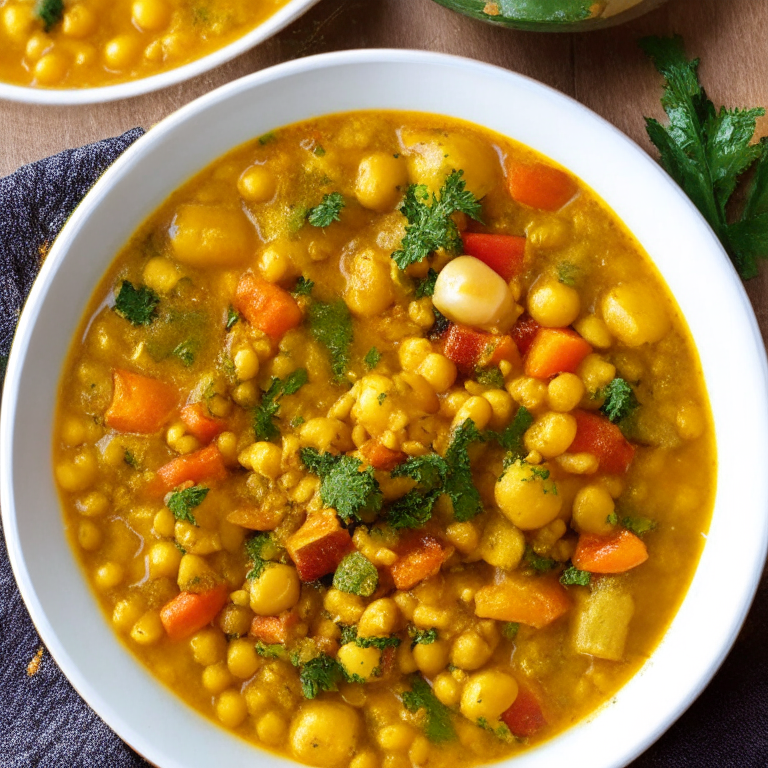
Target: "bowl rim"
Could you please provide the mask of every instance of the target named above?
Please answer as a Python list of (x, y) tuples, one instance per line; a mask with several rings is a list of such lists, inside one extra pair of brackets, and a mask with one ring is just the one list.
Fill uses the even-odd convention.
[(49, 106), (73, 106), (100, 103), (132, 98), (176, 85), (196, 77), (222, 65), (260, 44), (279, 32), (317, 4), (321, 0), (289, 0), (284, 6), (244, 35), (202, 57), (174, 68), (141, 78), (111, 85), (79, 88), (39, 88), (8, 83), (0, 81), (0, 100)]
[[(768, 403), (763, 393), (768, 390), (768, 368), (761, 333), (745, 290), (712, 230), (683, 192), (640, 147), (608, 122), (574, 99), (534, 80), (501, 68), (452, 55), (396, 49), (365, 49), (322, 54), (277, 65), (225, 85), (174, 112), (137, 141), (104, 173), (75, 211), (52, 246), (21, 315), (8, 364), (0, 422), (0, 504), (11, 564), (20, 590), (33, 621), (49, 651), (78, 692), (121, 738), (142, 754), (164, 766), (182, 766), (115, 713), (82, 670), (75, 665), (47, 617), (33, 585), (20, 540), (14, 498), (12, 449), (20, 380), (26, 360), (26, 349), (45, 297), (71, 243), (101, 199), (155, 145), (186, 122), (237, 95), (283, 79), (304, 75), (314, 70), (348, 66), (435, 65), (481, 77), (507, 80), (511, 86), (541, 94), (593, 126), (600, 125), (642, 171), (655, 178), (670, 200), (674, 199), (698, 225), (699, 234), (709, 241), (711, 267), (726, 290), (730, 290), (746, 338), (739, 341), (750, 355), (752, 382), (761, 393), (750, 422), (752, 430), (760, 434), (755, 462), (768, 460)], [(720, 628), (717, 642), (710, 638), (707, 662), (683, 692), (675, 691), (648, 712), (653, 726), (630, 742), (612, 746), (610, 759), (601, 757), (583, 765), (619, 768), (635, 758), (673, 724), (710, 681), (731, 648), (754, 597), (768, 549), (768, 516), (758, 518), (759, 530), (745, 543), (746, 553), (741, 559), (748, 574), (748, 583), (739, 584), (738, 600), (730, 594), (720, 602), (728, 608), (729, 620)], [(579, 744), (579, 735), (596, 719), (608, 720), (612, 703), (618, 701), (655, 662), (693, 593), (706, 552), (706, 546), (693, 581), (666, 635), (645, 666), (618, 691), (613, 702), (607, 702), (585, 719), (535, 748), (511, 759), (522, 768), (540, 764), (535, 757), (548, 755), (552, 744)], [(759, 475), (750, 489), (764, 511), (768, 497), (768, 476)], [(273, 756), (280, 764), (295, 765), (292, 761)], [(346, 110), (331, 109), (321, 114), (335, 114)], [(606, 203), (613, 209), (617, 203), (606, 198)], [(258, 754), (267, 762), (265, 751)]]

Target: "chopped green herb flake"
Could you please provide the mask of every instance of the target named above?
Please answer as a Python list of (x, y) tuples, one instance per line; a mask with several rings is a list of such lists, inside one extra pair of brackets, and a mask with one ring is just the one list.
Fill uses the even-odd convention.
[(128, 449), (125, 449), (124, 454), (124, 462), (128, 465), (133, 468), (138, 468), (138, 462), (133, 452)]
[(257, 641), (254, 646), (257, 654), (268, 659), (276, 659), (284, 657), (285, 650), (283, 646), (279, 644), (266, 644), (262, 641)]
[(186, 340), (177, 345), (172, 352), (172, 356), (177, 357), (186, 367), (190, 367), (194, 363), (197, 350), (199, 345), (194, 340)]
[(638, 402), (633, 389), (629, 383), (622, 378), (615, 378), (597, 394), (605, 400), (600, 410), (608, 417), (610, 421), (615, 423), (624, 419), (638, 407)]
[(250, 580), (256, 579), (261, 575), (266, 567), (272, 562), (278, 561), (284, 557), (284, 552), (281, 546), (277, 544), (272, 535), (267, 532), (259, 533), (246, 540), (244, 544), (247, 556), (251, 562), (251, 568), (245, 577)]
[(314, 339), (324, 345), (330, 354), (332, 371), (337, 382), (342, 380), (349, 366), (350, 349), (353, 339), (353, 325), (349, 310), (343, 299), (332, 303), (316, 302), (311, 303), (308, 310), (308, 321), (310, 333)]
[(606, 516), (606, 522), (611, 525), (617, 525), (618, 523), (618, 516), (616, 512), (615, 511)]
[(480, 495), (473, 481), (469, 457), (467, 449), (471, 443), (484, 440), (483, 435), (479, 432), (471, 419), (467, 419), (454, 431), (451, 441), (445, 455), (445, 460), (448, 466), (448, 471), (445, 484), (445, 491), (452, 500), (455, 520), (462, 522), (468, 521), (483, 511)]
[(511, 742), (514, 738), (510, 730), (506, 724), (501, 722), (495, 727), (490, 724), (486, 718), (482, 717), (477, 720), (477, 725), (483, 729), (491, 733), (500, 740), (506, 742)]
[(524, 406), (520, 406), (511, 424), (508, 425), (502, 433), (487, 432), (488, 437), (496, 440), (507, 453), (504, 460), (505, 469), (515, 462), (522, 461), (528, 453), (524, 443), (524, 434), (533, 423), (534, 417)]
[(340, 221), (340, 213), (345, 205), (344, 199), (342, 194), (338, 192), (332, 192), (323, 196), (321, 203), (309, 210), (307, 217), (310, 224), (315, 227), (324, 228), (329, 226), (335, 221)]
[(320, 145), (316, 145), (313, 151), (313, 152), (317, 157), (321, 157), (325, 156), (326, 152), (326, 150)]
[(262, 441), (268, 441), (276, 439), (281, 434), (274, 421), (280, 407), (279, 403), (282, 396), (295, 394), (308, 380), (307, 370), (303, 368), (298, 368), (282, 380), (276, 377), (273, 378), (268, 389), (262, 396), (260, 404), (253, 410), (253, 423), (256, 439)]
[(541, 556), (536, 553), (531, 546), (527, 546), (525, 551), (524, 558), (524, 563), (538, 573), (545, 573), (552, 570), (557, 566), (557, 562), (551, 558)]
[(582, 586), (589, 586), (591, 575), (589, 572), (581, 570), (570, 564), (562, 573), (559, 580), (564, 586), (571, 586), (575, 585)]
[(477, 368), (475, 374), (476, 381), (485, 386), (492, 387), (496, 389), (504, 389), (504, 377), (499, 368), (495, 366), (489, 367)]
[(424, 731), (428, 739), (435, 743), (442, 743), (454, 739), (456, 734), (451, 721), (451, 711), (436, 698), (427, 682), (416, 676), (412, 681), (412, 690), (404, 692), (402, 696), (403, 704), (412, 714), (422, 709), (425, 711)]
[(654, 530), (657, 526), (657, 524), (654, 520), (641, 516), (623, 516), (621, 519), (621, 524), (624, 528), (641, 537), (647, 533)]
[(36, 16), (43, 21), (45, 32), (50, 32), (52, 28), (62, 20), (64, 12), (64, 4), (63, 0), (38, 0), (34, 11)]
[(300, 415), (293, 418), (290, 422), (290, 426), (295, 429), (305, 423), (305, 420), (303, 416)]
[(325, 654), (321, 654), (301, 666), (299, 676), (303, 695), (307, 699), (314, 699), (323, 691), (338, 691), (338, 684), (345, 680), (344, 670), (338, 661)]
[(408, 626), (408, 634), (411, 639), (411, 647), (421, 644), (431, 644), (437, 641), (438, 635), (436, 628), (424, 629), (420, 629), (410, 623)]
[(434, 269), (430, 268), (426, 277), (425, 277), (417, 283), (415, 295), (416, 299), (419, 299), (425, 297), (432, 297), (434, 294), (435, 286), (438, 274)]
[(197, 485), (180, 491), (176, 491), (171, 494), (166, 503), (167, 506), (173, 514), (176, 520), (187, 521), (197, 526), (196, 520), (192, 512), (192, 510), (201, 504), (209, 492), (209, 488)]
[(277, 136), (276, 132), (272, 131), (267, 133), (263, 135), (258, 138), (259, 144), (263, 146), (264, 145), (268, 144), (277, 140)]
[(389, 647), (398, 647), (401, 642), (400, 638), (396, 636), (384, 636), (364, 637), (362, 638), (358, 636), (355, 640), (356, 645), (365, 648), (373, 647), (378, 649), (383, 650)]
[(240, 320), (240, 316), (238, 312), (230, 305), (227, 312), (227, 318), (225, 327), (228, 332), (232, 327)]
[(504, 638), (508, 640), (513, 640), (517, 637), (520, 627), (519, 623), (515, 622), (504, 622), (501, 627), (501, 631)]
[(333, 579), (333, 586), (341, 591), (369, 598), (376, 590), (378, 585), (378, 571), (371, 561), (359, 552), (352, 552), (342, 559), (335, 572)]
[(129, 280), (123, 280), (115, 300), (114, 310), (122, 317), (135, 326), (150, 324), (157, 315), (156, 309), (160, 299), (154, 291), (143, 285), (137, 288)]
[(561, 283), (570, 287), (575, 287), (576, 282), (576, 278), (578, 275), (579, 269), (573, 263), (566, 261), (559, 263), (557, 270), (558, 270), (558, 281)]
[(314, 288), (314, 282), (301, 276), (300, 275), (293, 290), (293, 294), (297, 296), (309, 296)]
[(365, 365), (369, 370), (373, 370), (379, 363), (381, 359), (381, 354), (375, 346), (369, 350), (365, 356), (364, 361)]
[(384, 401), (387, 397), (387, 393), (385, 392), (380, 392), (378, 396), (377, 397), (377, 401), (379, 405), (382, 405)]

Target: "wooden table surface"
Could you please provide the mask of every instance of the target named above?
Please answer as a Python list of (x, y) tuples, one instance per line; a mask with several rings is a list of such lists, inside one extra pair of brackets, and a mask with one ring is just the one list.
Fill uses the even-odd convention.
[[(764, 0), (671, 0), (658, 10), (619, 28), (583, 34), (547, 35), (506, 30), (464, 18), (428, 0), (322, 0), (313, 10), (269, 42), (212, 72), (176, 87), (123, 102), (70, 108), (44, 107), (0, 103), (0, 176), (10, 173), (22, 164), (141, 125), (146, 128), (189, 101), (235, 78), (286, 60), (338, 49), (385, 47), (426, 49), (471, 57), (528, 75), (572, 96), (609, 120), (649, 151), (654, 152), (645, 135), (643, 116), (663, 116), (659, 101), (661, 81), (635, 43), (643, 34), (683, 34), (689, 54), (702, 57), (700, 75), (714, 103), (732, 106), (768, 106), (768, 2)], [(760, 323), (764, 340), (768, 338), (768, 267), (746, 286)], [(637, 762), (637, 766), (668, 766), (663, 741)], [(761, 132), (768, 135), (768, 119), (761, 124)]]

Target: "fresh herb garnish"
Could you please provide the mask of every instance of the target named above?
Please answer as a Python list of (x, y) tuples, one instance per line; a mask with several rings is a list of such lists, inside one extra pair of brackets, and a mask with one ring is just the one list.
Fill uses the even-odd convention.
[(260, 404), (255, 407), (253, 414), (253, 423), (256, 439), (262, 441), (268, 441), (276, 439), (280, 434), (279, 430), (275, 424), (274, 419), (280, 409), (280, 399), (285, 395), (295, 394), (308, 380), (307, 370), (300, 368), (288, 375), (285, 379), (273, 378), (268, 389), (262, 396)]
[(524, 557), (524, 562), (535, 571), (539, 573), (544, 573), (549, 571), (557, 566), (557, 562), (551, 558), (541, 556), (535, 552), (530, 545), (526, 547)]
[(313, 226), (321, 228), (327, 227), (335, 221), (340, 221), (340, 213), (345, 205), (344, 199), (342, 194), (338, 192), (332, 192), (323, 196), (321, 203), (310, 209), (307, 215), (308, 222)]
[(431, 644), (437, 641), (438, 634), (436, 628), (424, 629), (420, 629), (409, 623), (408, 628), (408, 634), (411, 639), (411, 646), (412, 648), (419, 644)]
[(292, 292), (296, 296), (309, 296), (314, 288), (314, 282), (301, 276), (300, 275)]
[(378, 585), (378, 571), (371, 561), (359, 552), (352, 552), (343, 558), (336, 569), (333, 579), (333, 586), (341, 591), (369, 598), (376, 590)]
[(230, 304), (227, 311), (227, 318), (225, 327), (228, 332), (240, 319), (240, 315)]
[(316, 145), (313, 151), (313, 152), (317, 157), (321, 157), (325, 156), (326, 152), (326, 150), (320, 145)]
[(167, 506), (173, 514), (176, 520), (187, 521), (194, 525), (198, 525), (192, 511), (192, 510), (201, 504), (209, 492), (209, 488), (202, 486), (196, 485), (180, 491), (176, 491), (171, 494), (166, 503)]
[(576, 282), (576, 277), (579, 270), (572, 262), (564, 261), (559, 264), (557, 269), (558, 273), (558, 281), (561, 283), (570, 287), (574, 287)]
[(428, 739), (435, 743), (441, 743), (454, 739), (456, 735), (451, 720), (451, 710), (436, 698), (427, 682), (422, 677), (415, 677), (412, 681), (412, 690), (403, 692), (402, 697), (403, 705), (411, 712), (415, 713), (421, 709), (425, 711), (424, 731)]
[(64, 4), (63, 0), (38, 0), (35, 9), (35, 14), (44, 24), (44, 29), (46, 33), (62, 20), (64, 12)]
[(504, 389), (504, 377), (500, 369), (496, 366), (491, 366), (489, 367), (478, 367), (475, 372), (475, 378), (477, 382), (485, 386), (492, 387), (496, 389)]
[(470, 443), (485, 440), (471, 419), (466, 419), (459, 427), (455, 429), (450, 443), (445, 455), (448, 471), (445, 484), (445, 491), (451, 499), (454, 512), (454, 517), (457, 521), (466, 522), (482, 512), (483, 508), (479, 492), (473, 482), (469, 457), (467, 449)]
[(374, 345), (367, 353), (364, 358), (364, 362), (366, 366), (369, 370), (373, 370), (379, 363), (381, 359), (381, 354)]
[(128, 465), (133, 468), (138, 468), (138, 462), (135, 456), (131, 450), (125, 448), (124, 455), (124, 462)]
[(263, 135), (258, 138), (259, 144), (263, 146), (264, 145), (268, 144), (277, 140), (277, 135), (275, 131), (271, 131)]
[(376, 512), (381, 509), (383, 497), (372, 467), (363, 467), (363, 463), (355, 457), (343, 455), (335, 456), (329, 453), (320, 453), (312, 448), (303, 448), (300, 452), (301, 460), (309, 470), (321, 478), (320, 497), (325, 505), (334, 509), (344, 521), (361, 520), (361, 514), (369, 511)]
[(641, 516), (623, 516), (621, 519), (621, 524), (624, 528), (641, 537), (647, 533), (654, 530), (657, 526), (657, 523), (653, 520), (649, 518)]
[[(647, 133), (659, 151), (661, 164), (682, 188), (706, 219), (720, 240), (742, 278), (749, 279), (758, 275), (757, 259), (768, 258), (768, 140), (752, 143), (757, 119), (765, 114), (765, 109), (716, 109), (701, 85), (698, 76), (699, 59), (687, 60), (681, 36), (668, 38), (650, 37), (640, 40), (640, 45), (666, 80), (661, 103), (669, 119), (669, 126), (662, 126), (656, 119), (646, 118)], [(754, 166), (755, 173), (740, 216), (729, 221), (729, 202), (743, 174)]]
[(251, 562), (251, 567), (245, 578), (250, 580), (258, 578), (269, 564), (279, 559), (283, 553), (282, 549), (275, 541), (272, 535), (267, 532), (259, 533), (246, 540), (244, 544), (247, 556)]
[(515, 622), (504, 622), (501, 627), (501, 632), (503, 637), (508, 640), (513, 640), (517, 637), (520, 627), (519, 623)]
[(534, 417), (524, 406), (520, 406), (513, 420), (502, 433), (498, 433), (489, 431), (486, 433), (488, 437), (496, 440), (507, 453), (504, 459), (504, 470), (512, 464), (523, 460), (528, 452), (524, 444), (524, 434), (534, 422)]
[(332, 371), (337, 382), (342, 380), (349, 365), (350, 349), (353, 338), (353, 328), (351, 316), (346, 304), (342, 299), (332, 303), (316, 302), (311, 303), (308, 310), (308, 321), (310, 333), (314, 339), (324, 345), (330, 353)]
[(262, 641), (257, 641), (254, 646), (257, 654), (268, 659), (274, 659), (281, 658), (284, 654), (285, 648), (279, 644), (266, 644)]
[(337, 691), (339, 683), (345, 680), (345, 676), (343, 668), (337, 660), (325, 654), (321, 654), (300, 666), (300, 672), (299, 676), (303, 695), (307, 699), (315, 699), (319, 693), (326, 691)]
[(430, 268), (426, 276), (416, 284), (415, 298), (432, 297), (434, 294), (435, 286), (438, 274), (433, 268)]
[(409, 477), (419, 483), (418, 487), (414, 488), (390, 505), (387, 511), (387, 522), (393, 529), (418, 528), (426, 524), (431, 518), (435, 503), (444, 490), (444, 486), (449, 469), (447, 462), (444, 458), (435, 453), (412, 457), (394, 468), (391, 473), (392, 478)]
[(135, 326), (151, 324), (157, 313), (156, 309), (160, 300), (159, 296), (152, 290), (146, 286), (135, 287), (129, 280), (123, 280), (115, 299), (114, 310), (122, 317)]
[(611, 525), (617, 525), (618, 523), (618, 516), (616, 512), (615, 511), (606, 516), (606, 522)]
[(591, 577), (591, 574), (587, 571), (581, 570), (570, 564), (562, 573), (559, 579), (560, 583), (566, 586), (578, 585), (579, 586), (589, 586)]
[(600, 410), (608, 417), (610, 421), (615, 423), (624, 419), (634, 410), (638, 407), (638, 402), (633, 389), (629, 383), (622, 378), (614, 378), (608, 385), (598, 392), (599, 397), (606, 398)]
[(177, 357), (186, 367), (190, 367), (194, 363), (198, 345), (196, 342), (190, 339), (182, 342), (175, 347), (172, 352), (172, 356)]
[(494, 727), (490, 724), (486, 718), (482, 717), (477, 720), (477, 725), (481, 728), (491, 733), (501, 741), (508, 742), (512, 741), (513, 736), (508, 726), (503, 722)]
[(356, 637), (355, 642), (359, 647), (367, 648), (372, 647), (383, 650), (389, 647), (397, 647), (400, 645), (401, 641), (399, 637), (393, 635), (389, 636)]
[(426, 185), (410, 185), (407, 190), (400, 210), (408, 222), (402, 242), (402, 248), (393, 253), (392, 257), (400, 268), (404, 270), (411, 264), (420, 262), (431, 253), (441, 248), (452, 254), (460, 253), (463, 246), (456, 224), (452, 217), (453, 212), (461, 212), (480, 222), (481, 204), (470, 191), (466, 190), (462, 170), (453, 170), (446, 179), (438, 195), (432, 193), (430, 205), (430, 196)]

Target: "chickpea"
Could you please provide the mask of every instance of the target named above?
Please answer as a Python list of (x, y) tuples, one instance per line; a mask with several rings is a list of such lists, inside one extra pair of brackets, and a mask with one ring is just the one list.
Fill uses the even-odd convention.
[(92, 449), (84, 447), (70, 460), (62, 461), (56, 468), (56, 477), (59, 484), (65, 491), (76, 492), (85, 490), (93, 484), (98, 470), (98, 462)]
[(361, 727), (360, 718), (355, 709), (343, 703), (331, 701), (310, 701), (303, 705), (292, 721), (289, 734), (290, 747), (297, 760), (322, 768), (340, 768), (347, 765), (355, 751), (359, 739)]
[(390, 598), (381, 598), (371, 603), (365, 610), (360, 618), (358, 625), (358, 637), (373, 637), (389, 635), (394, 631), (398, 624), (400, 612), (396, 603)]
[(536, 451), (546, 459), (551, 459), (565, 452), (571, 444), (576, 436), (577, 426), (576, 419), (571, 415), (566, 413), (548, 412), (535, 422), (525, 433), (524, 440), (526, 448), (530, 451)]
[(597, 534), (607, 534), (613, 530), (613, 525), (608, 522), (608, 517), (614, 512), (615, 506), (613, 499), (609, 493), (604, 487), (597, 485), (590, 485), (582, 488), (577, 492), (573, 504), (573, 519), (580, 531)]
[(210, 666), (222, 661), (227, 654), (228, 648), (226, 638), (221, 630), (214, 628), (206, 628), (195, 633), (190, 640), (190, 646), (194, 660), (199, 664), (205, 666)]
[(164, 636), (165, 632), (159, 616), (156, 611), (148, 611), (140, 617), (134, 625), (130, 632), (130, 636), (133, 641), (140, 645), (146, 646), (155, 644)]
[(488, 400), (481, 396), (472, 396), (461, 406), (453, 420), (452, 427), (460, 426), (466, 419), (471, 419), (479, 430), (483, 430), (488, 424), (493, 414), (492, 407)]
[(331, 615), (333, 619), (345, 624), (355, 624), (360, 618), (365, 610), (362, 600), (359, 596), (346, 593), (332, 587), (326, 594), (324, 600), (324, 607)]
[(614, 341), (604, 321), (595, 315), (588, 315), (577, 322), (573, 326), (579, 334), (593, 347), (599, 349), (608, 349)]
[(372, 678), (377, 667), (379, 667), (381, 660), (381, 651), (373, 647), (365, 648), (357, 646), (355, 643), (349, 643), (342, 646), (338, 652), (338, 660), (344, 668), (348, 675), (356, 675), (360, 677), (364, 680), (368, 680)]
[(543, 479), (541, 469), (524, 464), (512, 464), (495, 485), (495, 499), (502, 513), (521, 530), (532, 530), (546, 525), (558, 516), (562, 505), (562, 497), (555, 493), (552, 481)]
[(379, 745), (385, 752), (404, 752), (409, 749), (416, 735), (411, 727), (403, 723), (398, 723), (391, 725), (385, 726), (378, 731), (377, 738)]
[(282, 452), (281, 448), (273, 443), (261, 441), (251, 445), (240, 454), (238, 458), (239, 462), (245, 467), (249, 467), (254, 471), (270, 479), (275, 479), (281, 474), (282, 458)]
[(233, 688), (222, 692), (217, 701), (215, 707), (217, 717), (224, 725), (231, 728), (235, 728), (243, 722), (248, 714), (245, 700), (241, 693)]
[(261, 742), (269, 746), (276, 747), (285, 743), (288, 729), (285, 719), (276, 712), (267, 712), (259, 718), (256, 724), (256, 732), (258, 737)]
[(8, 37), (14, 42), (18, 44), (25, 42), (34, 23), (33, 6), (29, 5), (6, 5), (2, 10), (2, 21), (3, 27)]
[(453, 665), (465, 670), (476, 670), (483, 666), (491, 657), (493, 650), (487, 642), (475, 632), (467, 631), (458, 636), (453, 643), (450, 659)]
[(181, 277), (181, 275), (177, 268), (171, 260), (164, 257), (158, 256), (150, 259), (146, 264), (143, 271), (143, 279), (145, 284), (157, 292), (163, 294), (168, 294), (177, 284)]
[(234, 677), (242, 679), (247, 679), (253, 676), (260, 666), (261, 661), (255, 650), (252, 640), (244, 638), (240, 638), (231, 641), (228, 646), (227, 651), (227, 665), (229, 670)]
[(39, 84), (46, 85), (54, 85), (59, 83), (63, 80), (67, 73), (68, 67), (68, 60), (62, 52), (54, 51), (44, 54), (34, 65), (33, 72), (36, 80)]
[(87, 551), (94, 551), (99, 548), (102, 542), (102, 536), (100, 528), (96, 524), (89, 520), (82, 520), (78, 527), (78, 542), (83, 549)]
[(203, 671), (202, 680), (203, 687), (210, 693), (214, 695), (218, 695), (228, 688), (234, 683), (234, 679), (228, 669), (227, 665), (223, 661), (209, 666), (207, 665)]
[(545, 327), (565, 327), (573, 323), (579, 315), (580, 309), (580, 300), (578, 292), (573, 288), (556, 280), (547, 279), (543, 281), (537, 281), (529, 292), (527, 302), (529, 312), (536, 322)]
[(549, 406), (553, 411), (562, 412), (567, 412), (574, 409), (578, 405), (585, 393), (585, 388), (580, 378), (576, 375), (572, 373), (562, 373), (550, 381), (547, 387), (547, 398)]
[(300, 582), (296, 569), (290, 566), (281, 564), (268, 565), (260, 576), (250, 582), (250, 606), (254, 613), (264, 616), (275, 615), (291, 608), (297, 603), (300, 595)]
[(177, 577), (180, 563), (183, 555), (173, 542), (169, 541), (162, 541), (153, 544), (149, 551), (148, 558), (148, 563), (149, 577), (155, 579), (165, 577), (174, 579)]
[(391, 275), (390, 259), (369, 248), (358, 253), (353, 257), (349, 270), (344, 298), (351, 312), (359, 317), (370, 317), (379, 315), (387, 309), (394, 301), (394, 286)]
[(410, 337), (402, 340), (398, 349), (398, 355), (400, 364), (403, 370), (410, 371), (417, 371), (432, 351), (432, 346), (428, 339), (417, 337)]
[(422, 673), (428, 677), (433, 677), (442, 671), (448, 664), (450, 648), (446, 641), (437, 639), (439, 640), (429, 644), (417, 644), (412, 651), (413, 658), (417, 667)]
[(433, 691), (437, 699), (447, 706), (452, 707), (459, 703), (461, 696), (461, 686), (449, 672), (445, 672), (438, 675), (434, 681)]
[(260, 365), (258, 356), (252, 348), (248, 347), (244, 347), (235, 353), (233, 361), (236, 375), (239, 381), (244, 381), (252, 379), (258, 375)]
[(132, 17), (135, 24), (141, 29), (145, 31), (160, 31), (168, 25), (171, 17), (171, 8), (162, 0), (134, 0), (132, 7)]
[(519, 565), (525, 550), (525, 539), (521, 531), (504, 517), (499, 515), (495, 515), (487, 521), (479, 546), (479, 552), (483, 560), (493, 566), (507, 570), (513, 570)]
[(616, 368), (597, 354), (589, 354), (579, 365), (577, 372), (588, 392), (597, 392), (609, 384), (615, 376)]
[(461, 713), (474, 723), (482, 717), (491, 723), (495, 722), (514, 702), (518, 694), (518, 683), (511, 675), (495, 670), (488, 670), (476, 674), (470, 677), (466, 684), (462, 693), (460, 708)]
[(302, 446), (310, 446), (324, 452), (333, 446), (339, 450), (348, 450), (351, 446), (351, 433), (348, 425), (341, 420), (324, 417), (316, 417), (304, 423), (300, 428), (299, 437)]
[(495, 271), (479, 260), (470, 256), (461, 256), (449, 262), (440, 272), (436, 281), (433, 297), (433, 305), (450, 320), (486, 330), (505, 331), (513, 324), (519, 315), (513, 294), (504, 280)]
[(106, 65), (109, 69), (116, 71), (124, 70), (129, 67), (134, 63), (140, 52), (141, 46), (139, 39), (129, 34), (125, 34), (114, 38), (106, 43), (103, 54)]
[(63, 16), (61, 29), (62, 33), (68, 37), (78, 39), (82, 39), (90, 35), (96, 28), (97, 24), (97, 20), (96, 16), (91, 9), (84, 5), (80, 4), (76, 4), (66, 11)]
[(601, 304), (603, 319), (609, 331), (621, 342), (627, 346), (633, 347), (658, 341), (668, 332), (671, 324), (668, 312), (662, 301), (653, 288), (641, 283), (621, 283), (610, 290), (603, 298)]
[(277, 181), (272, 171), (263, 165), (252, 165), (244, 171), (238, 180), (237, 185), (237, 189), (242, 198), (249, 202), (258, 203), (266, 202), (270, 200), (274, 197), (277, 187)]
[(456, 379), (458, 374), (456, 366), (453, 362), (443, 355), (438, 353), (430, 353), (423, 360), (416, 370), (430, 385), (436, 393), (441, 393), (445, 392), (452, 386)]
[(401, 197), (408, 182), (408, 170), (404, 159), (395, 157), (388, 153), (379, 152), (364, 157), (359, 164), (355, 188), (355, 194), (359, 203), (365, 208), (384, 213), (393, 209), (395, 205)]

